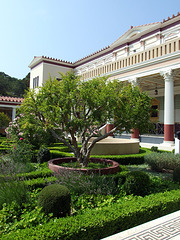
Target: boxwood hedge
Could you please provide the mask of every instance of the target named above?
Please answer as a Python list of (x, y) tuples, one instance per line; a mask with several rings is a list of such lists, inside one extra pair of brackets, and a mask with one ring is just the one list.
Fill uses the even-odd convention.
[(144, 197), (133, 197), (131, 196), (123, 198), (119, 203), (115, 203), (109, 207), (103, 207), (100, 209), (87, 210), (86, 212), (81, 215), (73, 216), (57, 219), (55, 221), (51, 220), (51, 221), (44, 225), (38, 226), (34, 228), (29, 228), (10, 233), (2, 236), (2, 240), (6, 239), (11, 240), (20, 240), (24, 239), (28, 240), (39, 239), (51, 240), (49, 239), (74, 240), (80, 240), (78, 239), (88, 240), (101, 239), (108, 236), (116, 233), (130, 228), (154, 219), (173, 212), (180, 209), (180, 190), (173, 190), (168, 192), (151, 195)]

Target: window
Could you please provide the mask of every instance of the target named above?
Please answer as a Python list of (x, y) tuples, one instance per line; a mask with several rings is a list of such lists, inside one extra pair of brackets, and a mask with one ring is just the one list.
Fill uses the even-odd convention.
[(39, 87), (39, 76), (38, 76), (34, 78), (33, 79), (33, 88), (35, 88)]
[(151, 120), (152, 122), (156, 122), (159, 121), (159, 105), (160, 101), (156, 99), (153, 99), (151, 105), (152, 103), (151, 110)]

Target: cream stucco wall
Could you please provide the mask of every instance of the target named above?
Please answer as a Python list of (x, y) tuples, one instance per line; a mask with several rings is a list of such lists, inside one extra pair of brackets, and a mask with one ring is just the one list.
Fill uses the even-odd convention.
[(39, 86), (42, 86), (43, 76), (43, 63), (40, 64), (33, 68), (33, 70), (31, 70), (30, 77), (30, 87), (32, 90), (33, 86), (33, 78), (37, 77), (38, 75), (39, 77)]
[(67, 72), (72, 70), (72, 68), (65, 67), (57, 65), (55, 65), (47, 63), (43, 63), (43, 77), (44, 81), (43, 84), (48, 78), (49, 80), (49, 76), (51, 76), (51, 78), (60, 78), (60, 76), (59, 72), (61, 72), (65, 74)]

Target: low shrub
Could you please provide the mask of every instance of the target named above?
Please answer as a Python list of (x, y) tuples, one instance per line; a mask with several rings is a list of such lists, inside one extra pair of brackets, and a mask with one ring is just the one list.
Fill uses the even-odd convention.
[(64, 186), (59, 184), (51, 184), (53, 185), (46, 186), (40, 193), (38, 199), (38, 206), (41, 207), (45, 214), (53, 213), (53, 216), (58, 217), (63, 217), (70, 214), (70, 210), (71, 198), (70, 192), (67, 187)]
[(57, 176), (58, 180), (59, 183), (66, 186), (71, 192), (72, 193), (76, 195), (89, 194), (99, 195), (97, 194), (106, 195), (112, 195), (119, 194), (120, 190), (120, 186), (122, 185), (122, 180), (120, 180), (125, 177), (123, 175), (123, 177), (119, 174), (107, 175), (100, 175), (96, 174), (84, 175), (83, 173), (63, 171), (65, 170), (61, 171), (59, 176)]
[(5, 181), (5, 179), (1, 179), (0, 184), (0, 209), (1, 209), (4, 203), (9, 204), (13, 202), (14, 201), (16, 201), (19, 206), (23, 205), (21, 204), (28, 201), (29, 195), (27, 187), (22, 181), (15, 180), (13, 179), (9, 179)]
[(133, 171), (127, 174), (125, 183), (123, 187), (123, 188), (127, 194), (131, 194), (140, 196), (144, 196), (148, 194), (150, 189), (150, 181), (149, 174), (148, 176), (145, 172), (139, 171)]
[(48, 162), (50, 159), (50, 150), (46, 147), (42, 147), (39, 149), (38, 156), (38, 163), (41, 163), (39, 164), (46, 162)]
[(153, 170), (161, 172), (169, 170), (173, 170), (178, 167), (180, 166), (180, 156), (179, 154), (173, 155), (175, 154), (168, 152), (170, 153), (165, 152), (159, 153), (154, 153), (156, 152), (149, 154), (148, 153), (145, 157), (145, 163), (147, 163), (151, 168)]
[(151, 149), (152, 152), (158, 152), (158, 147), (154, 146), (152, 146)]
[(122, 165), (126, 165), (131, 164), (131, 165), (138, 164), (143, 164), (144, 162), (144, 156), (148, 153), (150, 153), (150, 150), (149, 149), (141, 148), (138, 154), (119, 155), (91, 155), (91, 157), (97, 158), (101, 158), (113, 160), (117, 162)]
[(58, 158), (66, 157), (70, 157), (74, 156), (74, 154), (66, 152), (62, 152), (58, 150), (50, 150), (50, 153), (51, 159)]
[(116, 233), (123, 231), (159, 217), (163, 216), (176, 211), (180, 209), (180, 190), (174, 190), (169, 192), (154, 194), (147, 196), (143, 197), (137, 197), (127, 196), (123, 198), (117, 203), (112, 204), (110, 207), (107, 206), (91, 210), (88, 210), (82, 214), (61, 219), (57, 219), (56, 221), (51, 220), (46, 224), (36, 226), (38, 227), (33, 227), (15, 231), (1, 237), (2, 240), (27, 239), (25, 240), (38, 239), (51, 240), (58, 239), (75, 240), (79, 239), (88, 240), (101, 239)]
[(180, 183), (180, 166), (176, 168), (175, 168), (173, 172), (173, 181), (178, 182)]
[(27, 142), (27, 141), (22, 138), (19, 138), (19, 139), (14, 145), (11, 149), (10, 152), (10, 158), (15, 162), (19, 162), (24, 163), (31, 162), (31, 160), (33, 156), (33, 154), (32, 145)]
[(42, 178), (42, 177), (34, 179), (26, 180), (24, 182), (26, 186), (27, 186), (29, 190), (33, 190), (35, 189), (42, 188), (50, 184), (55, 183), (57, 182), (57, 178), (52, 176), (53, 177), (46, 177)]

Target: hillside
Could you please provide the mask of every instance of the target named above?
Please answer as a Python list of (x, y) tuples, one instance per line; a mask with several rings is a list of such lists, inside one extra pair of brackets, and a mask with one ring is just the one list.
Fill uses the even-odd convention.
[(23, 96), (25, 92), (29, 87), (30, 75), (30, 73), (28, 73), (26, 77), (22, 79), (18, 79), (10, 76), (4, 73), (5, 72), (0, 72), (0, 96), (6, 96), (19, 97), (23, 97)]

